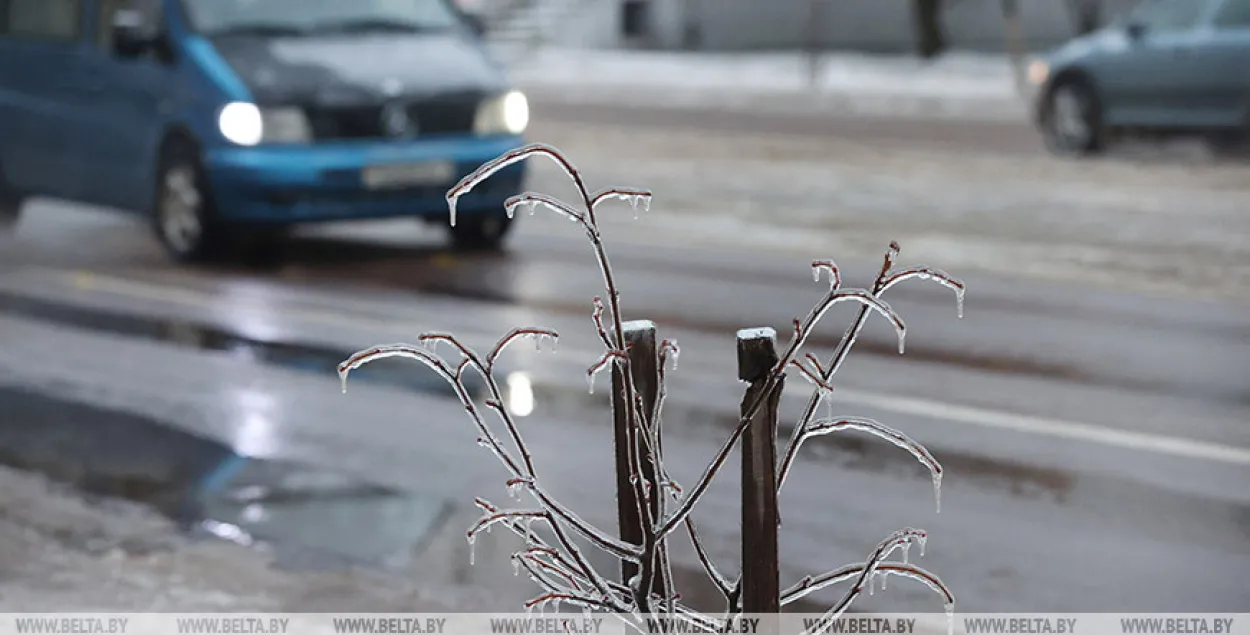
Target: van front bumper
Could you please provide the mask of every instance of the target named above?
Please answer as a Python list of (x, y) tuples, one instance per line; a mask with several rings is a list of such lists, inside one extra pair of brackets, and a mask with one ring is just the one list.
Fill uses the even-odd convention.
[[(375, 219), (401, 216), (420, 217), (449, 216), (445, 194), (460, 179), (488, 161), (523, 144), (521, 136), (485, 137), (472, 137), (403, 141), (386, 140), (350, 143), (217, 148), (208, 151), (203, 159), (213, 200), (221, 219), (233, 222), (284, 223)], [(432, 161), (450, 161), (454, 166), (454, 178), (442, 183), (373, 190), (365, 185), (364, 171), (371, 166), (415, 164)], [(522, 191), (525, 172), (523, 162), (502, 169), (462, 198), (456, 210), (467, 215), (501, 210), (506, 199)]]

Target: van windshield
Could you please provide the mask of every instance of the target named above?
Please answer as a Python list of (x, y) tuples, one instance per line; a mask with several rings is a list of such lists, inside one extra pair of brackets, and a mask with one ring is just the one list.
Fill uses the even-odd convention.
[(206, 35), (244, 34), (265, 35), (296, 35), (329, 32), (370, 31), (412, 32), (446, 30), (456, 27), (461, 21), (445, 0), (182, 0), (194, 29)]

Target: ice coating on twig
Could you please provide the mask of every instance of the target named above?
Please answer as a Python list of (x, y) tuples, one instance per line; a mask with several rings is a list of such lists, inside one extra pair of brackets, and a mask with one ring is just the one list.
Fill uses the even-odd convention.
[(552, 342), (551, 347), (553, 351), (558, 342), (559, 333), (552, 329), (533, 327), (525, 327), (513, 329), (498, 341), (487, 357), (486, 365), (488, 369), (493, 368), (494, 364), (497, 359), (508, 346), (518, 339), (525, 338), (533, 338), (539, 351), (544, 340)]
[(650, 190), (626, 187), (612, 187), (596, 192), (592, 198), (592, 208), (596, 208), (606, 200), (616, 199), (625, 201), (630, 204), (634, 212), (634, 218), (637, 219), (640, 206), (643, 211), (649, 211), (653, 196)]
[(613, 362), (623, 364), (628, 361), (628, 357), (623, 351), (617, 350), (611, 350), (604, 353), (587, 371), (587, 377), (590, 395), (594, 393), (595, 378), (601, 372), (607, 368)]
[[(781, 601), (783, 606), (827, 587), (854, 579), (860, 576), (865, 568), (863, 563), (848, 565), (819, 576), (808, 576), (796, 584), (783, 591), (781, 595)], [(921, 568), (904, 563), (883, 562), (877, 566), (876, 573), (894, 575), (919, 582), (942, 596), (944, 605), (953, 604), (955, 600), (953, 595), (939, 577)]]
[(819, 282), (822, 272), (827, 272), (830, 282), (830, 292), (836, 291), (840, 287), (842, 280), (839, 268), (833, 260), (817, 260), (812, 262), (813, 278), (815, 282)]
[[(852, 301), (860, 303), (877, 312), (890, 321), (895, 328), (899, 344), (899, 351), (901, 355), (904, 351), (906, 328), (902, 319), (888, 304), (865, 289), (845, 289), (830, 293), (822, 303), (817, 307), (809, 323), (813, 328), (834, 304), (846, 301)], [(810, 332), (802, 333), (801, 340), (805, 340)]]
[(456, 219), (456, 211), (458, 199), (495, 173), (504, 168), (533, 156), (547, 156), (561, 166), (569, 177), (580, 183), (580, 176), (576, 170), (561, 154), (558, 150), (546, 144), (532, 143), (513, 150), (485, 163), (476, 170), (463, 178), (447, 192), (446, 199), (449, 208), (450, 224), (455, 227)]
[(956, 296), (957, 310), (957, 316), (962, 319), (963, 315), (963, 309), (966, 286), (963, 281), (953, 277), (939, 269), (928, 267), (912, 267), (891, 273), (881, 284), (880, 293), (901, 282), (913, 278), (935, 282), (953, 290)]
[(581, 222), (585, 220), (582, 214), (574, 210), (566, 203), (548, 195), (534, 192), (527, 192), (508, 198), (505, 202), (505, 209), (509, 217), (513, 217), (517, 209), (528, 206), (531, 216), (538, 206), (543, 206), (571, 220)]
[(409, 344), (398, 343), (372, 347), (355, 353), (346, 360), (338, 365), (337, 371), (341, 382), (341, 389), (342, 393), (347, 393), (347, 383), (350, 372), (370, 362), (389, 357), (401, 357), (416, 360), (429, 367), (448, 379), (454, 379), (454, 377), (440, 359), (436, 357), (427, 349), (414, 346)]
[(810, 438), (824, 435), (843, 430), (856, 430), (871, 434), (907, 451), (929, 470), (935, 491), (935, 498), (940, 512), (940, 488), (943, 470), (940, 464), (924, 446), (916, 442), (902, 432), (871, 419), (859, 417), (844, 417), (833, 419), (822, 419), (811, 422), (803, 431), (799, 444)]

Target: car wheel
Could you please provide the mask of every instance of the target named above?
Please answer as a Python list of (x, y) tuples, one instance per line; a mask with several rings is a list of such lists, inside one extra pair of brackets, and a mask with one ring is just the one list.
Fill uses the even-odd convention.
[(1220, 159), (1230, 159), (1241, 160), (1250, 159), (1250, 132), (1239, 130), (1229, 130), (1231, 131), (1216, 132), (1208, 134), (1205, 139), (1206, 145), (1213, 156)]
[(7, 183), (2, 170), (0, 170), (0, 230), (9, 230), (15, 227), (20, 217), (21, 210), (24, 202), (24, 197)]
[(1047, 95), (1042, 118), (1042, 131), (1048, 148), (1056, 154), (1085, 156), (1099, 153), (1104, 149), (1105, 133), (1102, 123), (1101, 105), (1094, 90), (1087, 82), (1080, 80), (1069, 80), (1056, 85)]
[(465, 215), (458, 219), (456, 224), (449, 228), (454, 248), (464, 250), (497, 250), (501, 248), (511, 228), (513, 220), (503, 212), (482, 214)]
[(215, 219), (205, 177), (193, 145), (184, 141), (174, 141), (167, 145), (159, 162), (153, 216), (154, 229), (162, 244), (171, 257), (180, 262), (203, 262), (222, 255), (226, 247), (227, 233)]

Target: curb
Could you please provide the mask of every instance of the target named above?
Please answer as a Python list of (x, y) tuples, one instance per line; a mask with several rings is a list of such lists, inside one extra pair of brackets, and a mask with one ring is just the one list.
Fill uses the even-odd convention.
[(693, 90), (665, 86), (639, 87), (579, 85), (521, 80), (518, 84), (534, 101), (583, 106), (617, 106), (681, 110), (715, 110), (742, 113), (800, 116), (870, 116), (949, 120), (1028, 121), (1029, 107), (1025, 98), (979, 97), (953, 98), (948, 96), (879, 92), (828, 91), (816, 94), (806, 91), (757, 91)]

